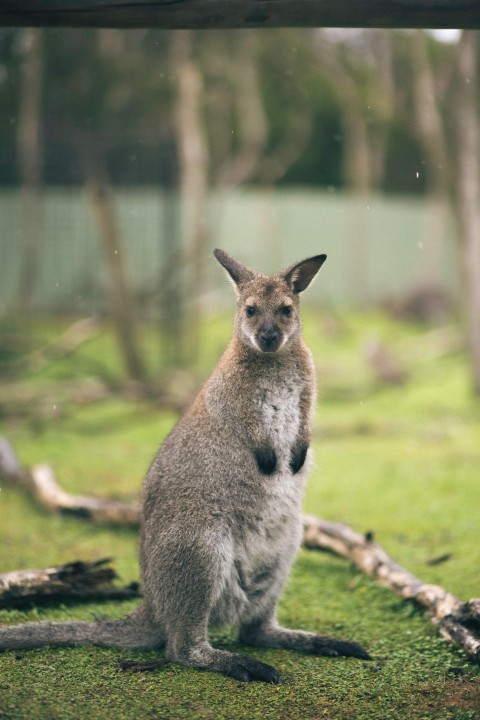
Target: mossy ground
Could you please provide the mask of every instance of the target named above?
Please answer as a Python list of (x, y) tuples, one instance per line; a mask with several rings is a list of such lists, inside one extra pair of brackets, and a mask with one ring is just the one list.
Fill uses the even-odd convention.
[[(370, 650), (374, 661), (317, 658), (284, 651), (239, 648), (233, 628), (216, 631), (211, 637), (217, 646), (249, 653), (278, 668), (284, 679), (284, 685), (244, 684), (220, 676), (169, 665), (151, 673), (123, 673), (118, 666), (119, 658), (152, 657), (152, 653), (135, 654), (95, 648), (47, 649), (0, 654), (0, 716), (1, 720), (103, 719), (172, 720), (195, 717), (220, 720), (350, 718), (357, 720), (443, 719), (463, 720), (480, 718), (480, 673), (463, 655), (440, 638), (424, 614), (341, 559), (302, 550), (281, 602), (280, 618), (287, 625), (358, 640)], [(418, 328), (392, 323), (377, 313), (366, 316), (341, 316), (333, 328), (330, 315), (306, 314), (306, 333), (319, 369), (321, 396), (315, 428), (315, 460), (304, 502), (307, 511), (349, 524), (360, 531), (371, 530), (393, 558), (426, 581), (439, 583), (464, 599), (480, 595), (480, 403), (470, 395), (468, 360), (460, 351), (428, 362), (422, 358), (425, 337)], [(93, 405), (56, 407), (51, 414), (10, 415), (2, 420), (1, 431), (14, 443), (23, 463), (50, 462), (63, 486), (70, 490), (132, 499), (137, 496), (142, 476), (157, 446), (177, 417), (150, 404), (116, 396)], [(78, 519), (43, 514), (31, 500), (14, 489), (0, 485), (0, 571), (111, 556), (124, 582), (138, 578), (135, 531), (95, 527)], [(100, 371), (117, 380), (122, 373), (108, 329), (70, 356), (23, 376), (22, 382), (36, 387)], [(364, 338), (376, 333), (389, 342), (399, 357), (408, 356), (409, 381), (402, 387), (377, 387), (363, 359)], [(135, 605), (128, 602), (0, 612), (1, 624), (43, 619), (89, 619), (97, 615), (122, 616)], [(228, 322), (216, 319), (209, 322), (197, 368), (198, 378), (212, 366), (228, 336)], [(35, 329), (34, 343), (56, 335), (65, 323), (54, 321)], [(447, 554), (450, 560), (433, 566), (428, 560)], [(146, 339), (151, 358), (155, 351), (154, 339)]]

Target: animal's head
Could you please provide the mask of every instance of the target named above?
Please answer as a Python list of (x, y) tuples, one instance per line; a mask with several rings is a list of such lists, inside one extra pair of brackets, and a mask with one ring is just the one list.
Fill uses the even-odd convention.
[(326, 259), (326, 255), (322, 254), (304, 260), (272, 276), (267, 276), (250, 269), (220, 249), (216, 249), (213, 254), (220, 264), (224, 267), (233, 283), (237, 298), (236, 332), (239, 340), (262, 353), (278, 353), (287, 346), (291, 340), (298, 338), (301, 328), (299, 313), (299, 294), (307, 288)]

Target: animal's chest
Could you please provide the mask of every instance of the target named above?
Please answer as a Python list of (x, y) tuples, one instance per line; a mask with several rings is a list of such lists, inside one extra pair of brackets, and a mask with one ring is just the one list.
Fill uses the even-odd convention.
[(299, 432), (301, 421), (300, 402), (301, 382), (290, 379), (289, 381), (272, 384), (267, 382), (259, 384), (254, 393), (253, 402), (259, 423), (278, 454), (287, 456)]

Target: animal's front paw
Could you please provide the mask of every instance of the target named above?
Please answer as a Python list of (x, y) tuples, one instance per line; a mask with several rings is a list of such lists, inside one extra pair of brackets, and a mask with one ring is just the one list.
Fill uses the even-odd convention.
[(254, 455), (259, 469), (262, 474), (267, 475), (271, 475), (275, 471), (277, 464), (277, 460), (275, 451), (271, 447), (265, 446), (255, 450)]
[(339, 640), (326, 636), (321, 636), (319, 635), (314, 637), (312, 652), (319, 655), (334, 657), (339, 656), (353, 657), (370, 661), (371, 657), (367, 651), (361, 646), (355, 642)]
[(292, 472), (294, 474), (298, 473), (303, 466), (305, 462), (308, 449), (308, 445), (301, 445), (292, 447), (291, 452), (291, 456), (289, 465)]

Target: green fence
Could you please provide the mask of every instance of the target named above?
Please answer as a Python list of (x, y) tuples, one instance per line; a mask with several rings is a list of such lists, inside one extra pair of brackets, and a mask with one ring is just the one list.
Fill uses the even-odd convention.
[[(453, 224), (449, 218), (435, 231), (436, 216), (424, 199), (373, 195), (360, 202), (347, 195), (332, 192), (288, 189), (215, 192), (210, 196), (205, 218), (210, 248), (220, 246), (256, 268), (269, 273), (309, 254), (328, 253), (328, 262), (309, 296), (310, 300), (344, 304), (377, 301), (406, 292), (422, 280), (435, 280), (454, 293), (459, 285)], [(44, 194), (42, 240), (34, 304), (39, 311), (85, 313), (102, 313), (107, 307), (107, 272), (97, 229), (85, 195), (81, 189), (48, 188)], [(115, 210), (128, 261), (131, 279), (141, 307), (149, 314), (154, 313), (160, 296), (159, 290), (175, 205), (175, 197), (153, 188), (118, 189), (115, 194)], [(0, 191), (0, 312), (14, 311), (18, 300), (23, 224), (20, 192), (16, 188)], [(206, 263), (206, 291), (212, 303), (221, 303), (223, 295), (215, 292), (226, 286), (223, 275), (213, 261)]]

